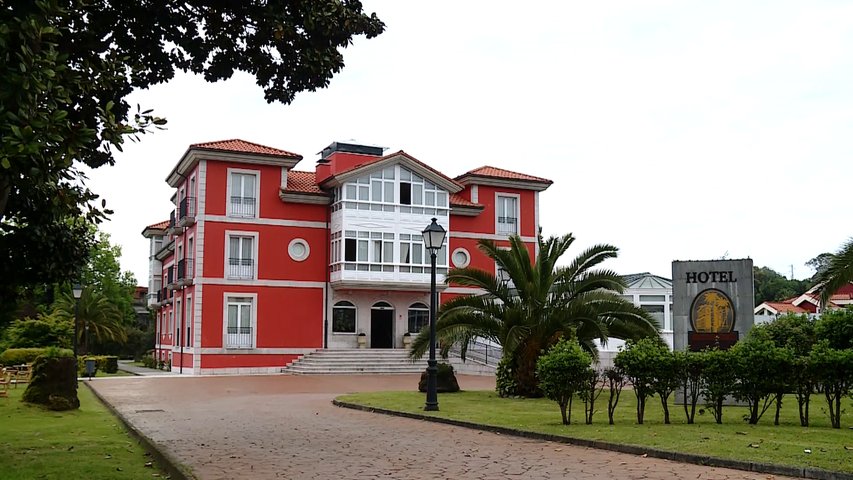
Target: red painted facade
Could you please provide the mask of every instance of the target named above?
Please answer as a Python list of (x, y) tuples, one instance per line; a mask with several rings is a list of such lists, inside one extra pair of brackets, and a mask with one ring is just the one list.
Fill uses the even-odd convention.
[[(237, 140), (191, 145), (166, 180), (175, 190), (175, 211), (170, 221), (148, 226), (142, 233), (152, 241), (151, 305), (156, 311), (156, 356), (176, 371), (195, 374), (276, 372), (307, 352), (322, 348), (355, 348), (359, 333), (368, 333), (370, 347), (399, 347), (403, 335), (428, 298), (428, 270), (411, 261), (409, 243), (421, 232), (399, 226), (437, 214), (449, 234), (443, 270), (458, 265), (462, 249), (473, 267), (495, 272), (495, 264), (477, 249), (478, 239), (491, 239), (501, 246), (508, 246), (507, 226), (520, 235), (535, 256), (538, 223), (538, 193), (548, 187), (551, 181), (487, 166), (452, 179), (403, 152), (381, 156), (381, 149), (332, 143), (313, 172), (295, 172), (300, 155)], [(442, 300), (472, 293), (451, 284), (441, 295)], [(383, 227), (369, 227), (371, 214)], [(333, 260), (336, 239), (340, 258)], [(373, 190), (357, 190), (373, 182)]]

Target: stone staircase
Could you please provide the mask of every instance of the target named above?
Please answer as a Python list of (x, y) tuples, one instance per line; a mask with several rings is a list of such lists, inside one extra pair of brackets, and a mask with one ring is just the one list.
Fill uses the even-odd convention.
[(341, 375), (364, 374), (417, 374), (423, 372), (427, 365), (425, 358), (413, 363), (408, 356), (408, 349), (321, 349), (304, 356), (282, 369), (282, 373), (286, 373), (298, 375)]

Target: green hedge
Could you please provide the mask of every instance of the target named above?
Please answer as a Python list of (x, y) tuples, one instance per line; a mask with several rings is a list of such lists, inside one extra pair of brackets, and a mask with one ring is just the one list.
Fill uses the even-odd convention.
[(88, 359), (93, 359), (96, 361), (94, 374), (100, 371), (107, 373), (116, 373), (118, 370), (118, 356), (87, 356), (85, 357), (78, 357), (78, 374), (85, 377), (86, 373), (85, 361)]
[(0, 356), (0, 363), (4, 366), (27, 364), (33, 363), (36, 358), (44, 353), (48, 349), (44, 348), (11, 348), (4, 351)]

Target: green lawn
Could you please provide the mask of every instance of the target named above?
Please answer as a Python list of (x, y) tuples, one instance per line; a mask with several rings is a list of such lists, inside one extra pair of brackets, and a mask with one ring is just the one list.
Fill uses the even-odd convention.
[(412, 413), (432, 415), (475, 423), (578, 438), (652, 447), (658, 449), (724, 458), (802, 467), (808, 466), (853, 473), (853, 429), (853, 409), (848, 399), (840, 430), (830, 428), (823, 397), (814, 396), (811, 405), (811, 428), (799, 427), (796, 399), (786, 397), (779, 427), (773, 425), (774, 409), (769, 410), (756, 426), (749, 425), (743, 418), (747, 410), (743, 407), (725, 407), (722, 425), (716, 425), (710, 411), (696, 417), (696, 424), (686, 424), (682, 406), (670, 406), (671, 425), (664, 424), (659, 398), (648, 400), (644, 425), (637, 425), (635, 409), (636, 400), (632, 391), (625, 389), (616, 411), (614, 427), (607, 424), (607, 391), (598, 399), (593, 425), (583, 425), (583, 404), (573, 406), (572, 425), (562, 426), (558, 404), (545, 399), (503, 399), (489, 391), (472, 391), (453, 394), (439, 394), (440, 412), (423, 412), (424, 394), (416, 392), (391, 392), (363, 393), (341, 396), (338, 400), (367, 406)]
[(9, 390), (9, 398), (0, 398), (0, 456), (0, 478), (7, 480), (52, 479), (151, 479), (155, 473), (164, 478), (165, 474), (155, 466), (145, 467), (151, 460), (135, 440), (130, 437), (119, 421), (94, 396), (89, 389), (81, 385), (77, 391), (82, 405), (79, 410), (64, 412), (54, 412), (21, 402), (20, 399), (25, 389), (23, 385)]

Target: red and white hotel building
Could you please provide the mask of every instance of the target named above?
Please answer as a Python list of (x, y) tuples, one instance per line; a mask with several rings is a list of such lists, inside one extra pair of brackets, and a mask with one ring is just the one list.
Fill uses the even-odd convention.
[(496, 265), (476, 248), (477, 240), (485, 238), (507, 246), (508, 235), (519, 233), (535, 255), (539, 216), (539, 193), (552, 185), (550, 180), (494, 167), (481, 167), (452, 179), (402, 151), (386, 155), (383, 148), (337, 142), (323, 150), (313, 172), (294, 170), (303, 156), (237, 139), (190, 145), (166, 179), (175, 192), (170, 220), (145, 227), (142, 234), (150, 240), (149, 304), (156, 312), (156, 357), (171, 364), (173, 371), (187, 374), (276, 373), (300, 356), (318, 349), (357, 348), (359, 334), (364, 333), (367, 348), (403, 348), (403, 334), (417, 331), (428, 323), (430, 274), (428, 252), (424, 249), (421, 233), (434, 216), (449, 233), (437, 260), (441, 300), (477, 292), (442, 282), (449, 265), (494, 270)]

